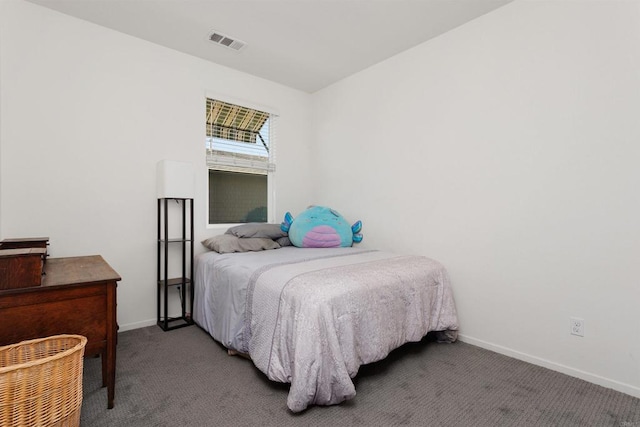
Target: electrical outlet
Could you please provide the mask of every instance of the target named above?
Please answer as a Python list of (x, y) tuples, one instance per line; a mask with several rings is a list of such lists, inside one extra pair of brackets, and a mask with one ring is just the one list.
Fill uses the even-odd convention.
[(584, 337), (584, 319), (579, 318), (575, 317), (571, 317), (570, 320), (570, 333), (577, 336)]

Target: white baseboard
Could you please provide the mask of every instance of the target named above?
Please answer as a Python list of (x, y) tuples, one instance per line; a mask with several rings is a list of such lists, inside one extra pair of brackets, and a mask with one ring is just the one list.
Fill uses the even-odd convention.
[(587, 372), (534, 356), (481, 340), (461, 334), (458, 335), (459, 340), (488, 350), (543, 367), (574, 377), (605, 387), (639, 398), (640, 398), (640, 388), (629, 384), (624, 383)]
[(146, 320), (132, 323), (125, 324), (121, 324), (120, 323), (118, 332), (122, 332), (130, 330), (137, 329), (154, 325), (157, 323), (156, 319), (148, 319), (150, 320)]

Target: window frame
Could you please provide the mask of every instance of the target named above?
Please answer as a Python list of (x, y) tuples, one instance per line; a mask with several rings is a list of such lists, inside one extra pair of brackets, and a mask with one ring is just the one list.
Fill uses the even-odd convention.
[[(265, 112), (276, 119), (280, 116), (277, 110), (272, 107), (218, 93), (206, 91), (203, 101), (206, 110), (206, 104), (207, 98), (217, 100), (228, 103)], [(239, 225), (239, 223), (227, 223), (209, 224), (209, 198), (210, 194), (209, 187), (209, 170), (211, 170), (206, 161), (207, 154), (206, 143), (204, 147), (205, 168), (206, 172), (205, 176), (206, 200), (204, 207), (205, 228), (208, 230), (225, 230), (232, 226)], [(275, 185), (275, 171), (268, 170), (267, 175), (267, 223), (276, 223)], [(269, 158), (271, 163), (276, 164), (277, 139), (275, 135), (275, 126), (272, 127), (269, 144)], [(205, 142), (207, 132), (206, 121), (203, 125), (203, 133), (204, 137), (203, 142)]]

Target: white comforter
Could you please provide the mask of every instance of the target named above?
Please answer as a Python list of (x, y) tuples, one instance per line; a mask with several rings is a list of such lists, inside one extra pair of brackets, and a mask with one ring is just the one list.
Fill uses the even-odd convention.
[[(392, 350), (407, 342), (421, 340), (429, 331), (441, 331), (441, 340), (455, 341), (458, 326), (456, 312), (447, 274), (442, 264), (424, 257), (403, 256), (377, 251), (342, 250), (318, 251), (311, 249), (283, 248), (288, 250), (306, 251), (312, 256), (294, 256), (292, 261), (285, 260), (281, 252), (277, 262), (265, 263), (253, 269), (242, 293), (247, 297), (243, 304), (237, 300), (234, 305), (244, 305), (243, 325), (230, 335), (240, 338), (234, 348), (249, 353), (256, 366), (272, 380), (291, 383), (287, 404), (293, 412), (303, 411), (309, 404), (330, 405), (355, 397), (356, 392), (352, 380), (361, 365), (383, 359)], [(196, 274), (196, 302), (199, 297), (199, 278)], [(200, 316), (196, 304), (195, 316)]]

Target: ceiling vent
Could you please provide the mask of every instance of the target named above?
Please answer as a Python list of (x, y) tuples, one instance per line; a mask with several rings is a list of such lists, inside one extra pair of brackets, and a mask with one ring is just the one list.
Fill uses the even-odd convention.
[(217, 44), (234, 50), (239, 51), (245, 47), (246, 43), (242, 41), (232, 38), (221, 33), (217, 31), (212, 31), (209, 35), (209, 40)]

